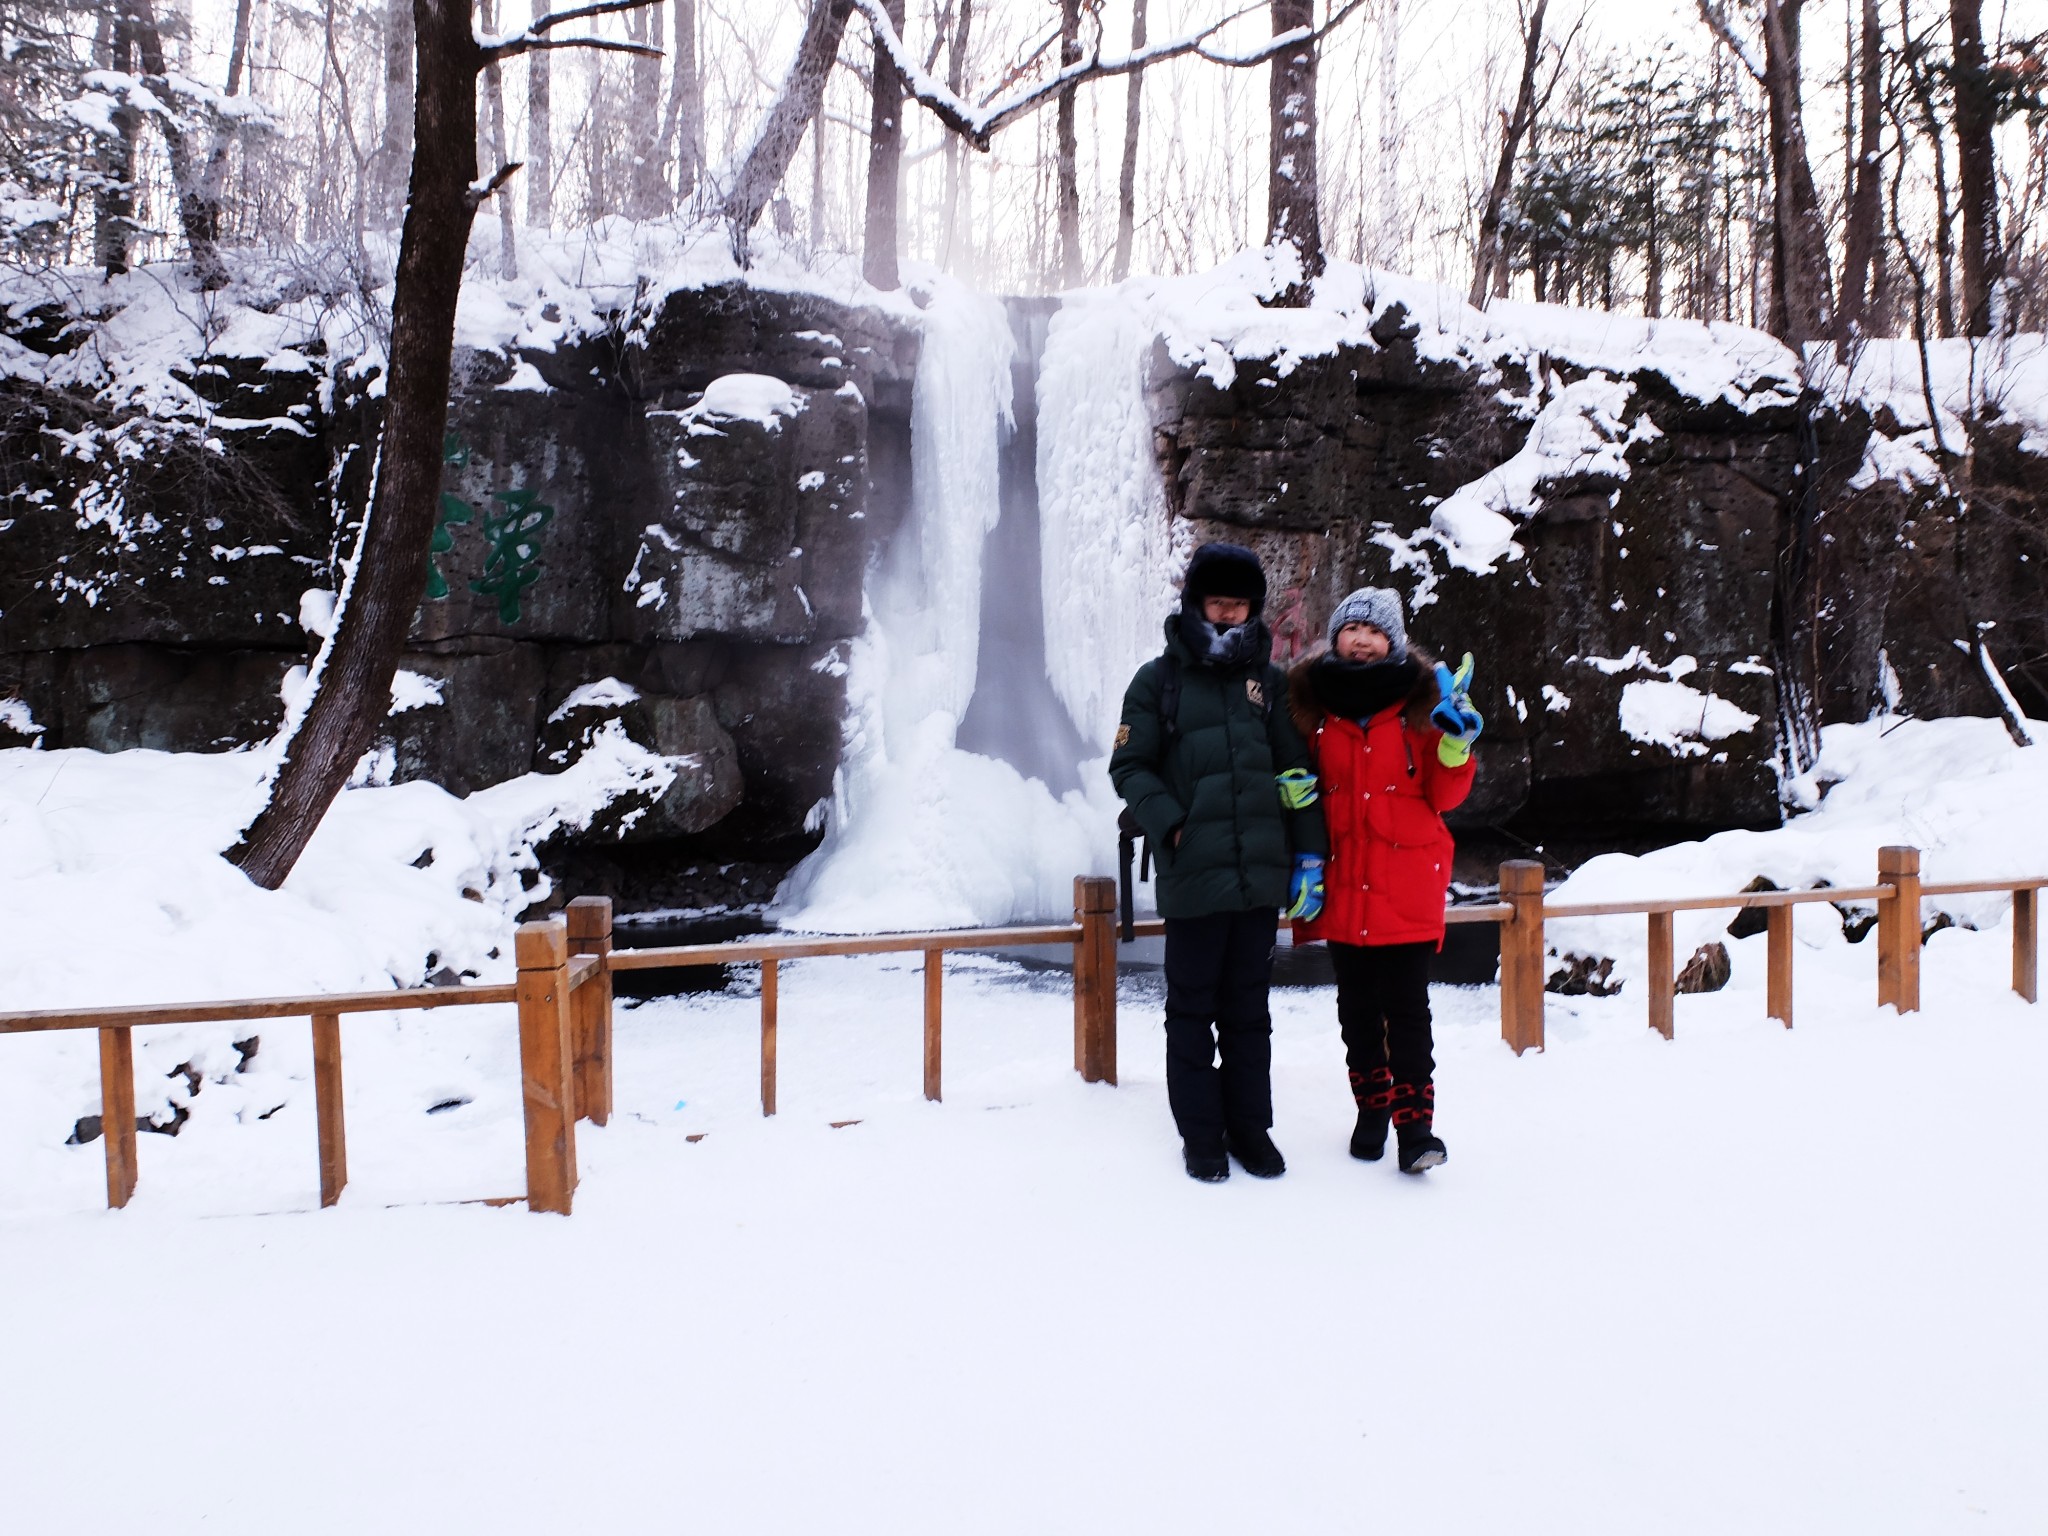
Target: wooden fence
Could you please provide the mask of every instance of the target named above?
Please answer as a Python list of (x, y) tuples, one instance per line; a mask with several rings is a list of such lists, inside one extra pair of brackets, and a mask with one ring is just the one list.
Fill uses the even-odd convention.
[[(108, 1203), (122, 1208), (134, 1194), (138, 1173), (132, 1034), (134, 1027), (298, 1016), (311, 1018), (321, 1204), (334, 1205), (347, 1182), (340, 1015), (516, 1003), (523, 1089), (528, 1209), (569, 1214), (577, 1182), (576, 1127), (580, 1119), (604, 1126), (612, 1108), (612, 976), (618, 972), (757, 962), (760, 966), (760, 1092), (763, 1115), (775, 1114), (779, 965), (797, 958), (892, 953), (923, 954), (923, 1093), (941, 1099), (943, 962), (946, 952), (1066, 944), (1073, 946), (1074, 1066), (1086, 1082), (1117, 1082), (1115, 881), (1080, 876), (1069, 923), (849, 937), (764, 937), (728, 943), (614, 950), (609, 899), (577, 898), (562, 916), (519, 925), (515, 938), (516, 979), (513, 983), (81, 1010), (0, 1013), (0, 1034), (88, 1028), (98, 1030)], [(1878, 882), (1870, 886), (1596, 903), (1545, 903), (1543, 865), (1513, 860), (1500, 866), (1500, 901), (1449, 908), (1446, 922), (1499, 924), (1501, 1033), (1517, 1054), (1544, 1043), (1547, 919), (1643, 914), (1649, 923), (1648, 1024), (1669, 1039), (1674, 1035), (1673, 913), (1721, 907), (1767, 910), (1767, 1012), (1791, 1027), (1793, 984), (1792, 909), (1811, 902), (1876, 903), (1877, 1001), (1908, 1013), (1920, 1007), (1920, 899), (1926, 896), (2010, 892), (2014, 906), (2012, 988), (2030, 1003), (2038, 999), (2038, 894), (2048, 877), (1923, 885), (1915, 848), (1880, 849)], [(1164, 923), (1137, 922), (1136, 935), (1161, 936)]]

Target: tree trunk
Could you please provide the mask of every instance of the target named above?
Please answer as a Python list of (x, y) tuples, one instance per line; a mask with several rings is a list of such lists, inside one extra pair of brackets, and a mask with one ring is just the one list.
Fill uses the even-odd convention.
[[(110, 279), (129, 270), (128, 245), (134, 226), (134, 183), (139, 114), (124, 95), (110, 115), (115, 134), (109, 139), (100, 139), (96, 151), (99, 184), (95, 194), (94, 261)], [(95, 51), (96, 62), (105, 69), (127, 73), (131, 68), (132, 33), (127, 14), (118, 10), (100, 20)]]
[[(181, 226), (192, 260), (195, 280), (202, 291), (213, 291), (225, 286), (229, 277), (218, 253), (218, 209), (205, 201), (202, 191), (202, 167), (196, 162), (181, 127), (168, 110), (155, 119), (166, 146)], [(152, 0), (125, 0), (130, 31), (143, 73), (169, 105), (172, 98), (165, 85), (169, 74)]]
[[(527, 72), (526, 221), (530, 231), (550, 229), (553, 219), (552, 197), (554, 178), (551, 113), (551, 56), (548, 50), (535, 50), (525, 55)], [(531, 18), (537, 21), (549, 12), (548, 0), (531, 0)]]
[[(489, 173), (510, 162), (501, 65), (494, 60), (484, 68), (484, 89), (487, 105), (489, 151), (480, 158), (480, 165)], [(509, 189), (502, 188), (493, 196), (497, 205), (500, 228), (500, 274), (508, 279), (517, 277), (517, 252), (512, 205), (513, 195)], [(487, 36), (497, 33), (496, 0), (480, 0), (479, 13), (482, 30)]]
[(289, 726), (268, 801), (228, 856), (257, 884), (274, 889), (281, 885), (365, 750), (386, 710), (393, 676), (422, 594), (440, 490), (454, 324), (466, 246), (475, 212), (476, 75), (483, 60), (471, 26), (468, 0), (417, 0), (415, 155), (396, 271), (385, 411), (371, 503), (330, 631), (307, 684), (311, 697), (295, 727)]
[(1541, 57), (1543, 26), (1548, 0), (1535, 0), (1524, 33), (1524, 57), (1514, 109), (1504, 122), (1502, 144), (1480, 220), (1476, 248), (1474, 277), (1468, 301), (1475, 307), (1483, 305), (1492, 289), (1496, 268), (1504, 266), (1505, 259), (1500, 232), (1506, 201), (1512, 186), (1513, 164), (1524, 134), (1528, 132), (1534, 116), (1536, 80)]
[[(208, 215), (214, 238), (219, 238), (231, 136), (224, 128), (214, 133), (199, 187), (199, 195)], [(228, 98), (236, 97), (241, 90), (250, 44), (252, 0), (237, 0), (225, 92)]]
[[(1314, 279), (1323, 273), (1325, 262), (1319, 218), (1319, 196), (1316, 45), (1312, 37), (1273, 56), (1269, 78), (1269, 198), (1267, 244), (1269, 248), (1285, 243), (1293, 248), (1299, 259), (1299, 277), (1272, 302), (1285, 307), (1307, 307)], [(1270, 0), (1271, 22), (1274, 36), (1314, 27), (1314, 0)]]
[(1764, 0), (1765, 90), (1769, 109), (1773, 184), (1771, 333), (1795, 346), (1833, 334), (1826, 239), (1808, 156), (1800, 99), (1799, 12), (1805, 0)]
[[(1083, 279), (1080, 226), (1080, 197), (1078, 183), (1077, 86), (1069, 85), (1058, 97), (1056, 112), (1057, 145), (1055, 202), (1059, 244), (1059, 282), (1066, 288), (1078, 287)], [(1060, 0), (1060, 62), (1062, 69), (1081, 60), (1079, 35), (1082, 0)]]
[(398, 226), (404, 214), (403, 204), (414, 145), (415, 0), (387, 0), (384, 39), (384, 120), (382, 137), (376, 152), (376, 191), (371, 203), (379, 228)]
[(1997, 176), (1993, 136), (1996, 120), (1996, 104), (1987, 71), (1981, 20), (1981, 0), (1950, 0), (1950, 23), (1954, 54), (1953, 72), (1954, 122), (1958, 156), (1958, 190), (1962, 219), (1961, 271), (1964, 330), (1972, 337), (1992, 334), (1994, 292), (2003, 274), (2003, 251), (1999, 236)]
[[(628, 147), (632, 162), (628, 208), (632, 218), (645, 220), (670, 211), (664, 160), (667, 146), (661, 136), (660, 86), (661, 59), (637, 54), (631, 60), (630, 85), (631, 118), (628, 127)], [(660, 49), (663, 45), (664, 19), (659, 0), (651, 6), (625, 14), (629, 39)]]
[(670, 97), (662, 131), (662, 153), (665, 157), (672, 145), (678, 159), (673, 206), (687, 202), (695, 192), (702, 135), (700, 89), (697, 62), (695, 0), (675, 0), (675, 36)]
[[(862, 275), (871, 286), (887, 291), (900, 287), (898, 252), (904, 87), (902, 76), (878, 39), (873, 47), (870, 144), (867, 178)], [(900, 37), (905, 24), (905, 0), (884, 0), (884, 8)]]
[[(1124, 138), (1119, 178), (1119, 207), (1117, 233), (1112, 268), (1112, 281), (1121, 282), (1128, 276), (1135, 229), (1136, 178), (1140, 135), (1143, 69), (1132, 72), (1128, 79)], [(1147, 0), (1134, 0), (1132, 52), (1139, 52), (1146, 44)]]
[(1399, 259), (1403, 244), (1399, 237), (1399, 158), (1400, 139), (1398, 53), (1400, 0), (1385, 0), (1380, 16), (1380, 122), (1378, 152), (1379, 231), (1377, 262), (1391, 268)]
[(1882, 33), (1877, 0), (1862, 0), (1857, 125), (1857, 146), (1845, 220), (1845, 259), (1839, 322), (1841, 338), (1846, 341), (1864, 333), (1873, 266), (1881, 247), (1882, 205), (1881, 151)]
[[(942, 263), (950, 268), (954, 265), (956, 241), (960, 227), (960, 196), (965, 148), (957, 134), (948, 133), (945, 142), (945, 200), (942, 251)], [(960, 0), (958, 17), (950, 40), (947, 85), (957, 97), (965, 90), (965, 70), (973, 17), (973, 0)], [(1141, 29), (1146, 0), (1136, 0)], [(971, 260), (963, 265), (971, 267)]]
[(744, 265), (748, 259), (748, 235), (784, 176), (812, 119), (818, 116), (826, 83), (852, 10), (852, 0), (812, 0), (795, 60), (760, 134), (746, 156), (720, 211), (730, 224), (735, 257)]

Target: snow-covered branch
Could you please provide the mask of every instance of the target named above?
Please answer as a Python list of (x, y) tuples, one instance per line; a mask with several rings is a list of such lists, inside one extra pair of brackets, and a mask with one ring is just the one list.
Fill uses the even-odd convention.
[(905, 45), (880, 0), (853, 0), (901, 75), (907, 92), (954, 131), (985, 151), (994, 133), (1085, 81), (1128, 74), (1172, 58), (1193, 55), (1227, 67), (1252, 67), (1304, 42), (1315, 43), (1364, 5), (1365, 0), (1343, 0), (1320, 27), (1292, 29), (1245, 49), (1225, 49), (1213, 41), (1236, 21), (1267, 9), (1263, 3), (1245, 6), (1192, 32), (1119, 55), (1104, 55), (1098, 38), (1084, 55), (1043, 81), (1004, 92), (976, 105), (968, 103), (925, 70)]
[(646, 8), (659, 0), (599, 0), (595, 3), (548, 13), (534, 20), (521, 32), (506, 36), (478, 34), (476, 40), (486, 64), (535, 51), (573, 47), (633, 53), (658, 58), (664, 56), (663, 51), (650, 45), (586, 37), (552, 40), (542, 35), (561, 25), (594, 17)]
[(1707, 26), (1758, 83), (1765, 81), (1765, 71), (1752, 54), (1747, 43), (1735, 29), (1723, 6), (1712, 0), (1698, 0), (1699, 11), (1703, 21)]

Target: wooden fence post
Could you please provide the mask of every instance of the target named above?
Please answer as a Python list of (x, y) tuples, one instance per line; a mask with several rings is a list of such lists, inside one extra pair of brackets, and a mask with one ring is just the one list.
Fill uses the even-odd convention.
[(331, 1013), (312, 1014), (312, 1035), (315, 1099), (322, 1208), (336, 1205), (347, 1182), (341, 1046), (338, 1015)]
[(932, 947), (924, 952), (924, 1097), (931, 1102), (941, 1102), (942, 995), (944, 950)]
[(1919, 1011), (1921, 930), (1920, 905), (1920, 853), (1916, 847), (1890, 846), (1879, 848), (1879, 881), (1894, 886), (1894, 896), (1881, 902), (1877, 932), (1879, 943), (1878, 1005), (1892, 1004), (1900, 1014)]
[[(612, 1039), (613, 982), (607, 965), (603, 965), (571, 993), (571, 1022), (574, 1056), (574, 1091), (578, 1117), (603, 1127), (608, 1122), (613, 1096)], [(566, 913), (570, 954), (607, 957), (612, 946), (612, 905), (609, 897), (579, 897), (569, 902)]]
[(1115, 921), (1116, 881), (1108, 877), (1077, 876), (1074, 887), (1075, 918), (1082, 930), (1075, 947), (1074, 984), (1075, 1016), (1075, 1067), (1085, 1081), (1117, 1083), (1116, 1015), (1117, 943)]
[(120, 1209), (130, 1201), (138, 1179), (137, 1143), (132, 1032), (127, 1026), (99, 1029), (102, 1098), (101, 1119), (105, 1152), (109, 1209)]
[(1793, 1023), (1793, 977), (1794, 959), (1793, 934), (1794, 908), (1789, 905), (1776, 905), (1767, 909), (1767, 1013), (1789, 1029)]
[(1543, 909), (1544, 865), (1537, 860), (1511, 860), (1500, 865), (1500, 897), (1514, 909), (1511, 917), (1501, 923), (1500, 982), (1503, 1038), (1517, 1054), (1544, 1046), (1545, 946)]
[(2013, 892), (2013, 990), (2029, 1003), (2038, 1002), (2038, 888), (2022, 887)]
[(1668, 1041), (1675, 1036), (1675, 965), (1674, 914), (1668, 910), (1652, 910), (1647, 914), (1648, 930), (1647, 966), (1648, 1025)]
[(517, 996), (526, 1138), (527, 1195), (529, 1210), (570, 1214), (577, 1177), (575, 1146), (575, 1111), (566, 923), (558, 917), (520, 925), (516, 931)]
[(776, 1112), (777, 1082), (778, 962), (774, 957), (761, 960), (760, 1029), (760, 1097), (763, 1117), (772, 1117)]

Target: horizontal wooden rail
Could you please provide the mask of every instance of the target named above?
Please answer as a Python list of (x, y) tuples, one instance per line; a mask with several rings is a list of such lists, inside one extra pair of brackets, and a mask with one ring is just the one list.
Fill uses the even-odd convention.
[(2021, 880), (2007, 879), (2002, 880), (1926, 883), (1921, 884), (1921, 895), (1926, 896), (2008, 893), (2024, 890), (2034, 890), (2048, 887), (2048, 876)]
[(0, 1013), (0, 1034), (63, 1029), (129, 1027), (361, 1012), (413, 1010), (516, 1002), (516, 984), (394, 989), (372, 992), (321, 994), (293, 997), (260, 998), (179, 1004)]
[(885, 934), (749, 939), (710, 944), (611, 950), (608, 963), (613, 971), (669, 968), (815, 957), (1014, 947), (1077, 943), (1083, 934), (1079, 923)]
[(1508, 902), (1494, 902), (1447, 907), (1445, 913), (1446, 925), (1492, 923), (1506, 922), (1512, 918), (1515, 908)]
[[(775, 1114), (779, 963), (797, 958), (918, 953), (923, 959), (924, 1092), (934, 1102), (941, 1097), (943, 956), (949, 951), (1072, 945), (1075, 957), (1075, 1065), (1086, 1081), (1116, 1083), (1116, 934), (1114, 881), (1094, 875), (1076, 879), (1073, 922), (867, 935), (774, 935), (723, 943), (615, 950), (609, 899), (579, 898), (565, 916), (520, 925), (516, 937), (518, 982), (137, 1006), (0, 1012), (0, 1035), (67, 1029), (98, 1029), (109, 1205), (126, 1205), (138, 1180), (132, 1028), (305, 1016), (312, 1022), (321, 1204), (335, 1204), (347, 1183), (339, 1015), (517, 1003), (526, 1124), (527, 1204), (534, 1210), (569, 1212), (577, 1181), (576, 1122), (606, 1123), (611, 1105), (611, 978), (615, 972), (760, 962), (762, 1112)], [(1650, 1024), (1668, 1038), (1675, 1032), (1673, 913), (1717, 909), (1768, 909), (1766, 1011), (1789, 1027), (1792, 1021), (1793, 907), (1819, 903), (1877, 903), (1878, 1001), (1905, 1013), (1920, 1007), (1920, 898), (2009, 892), (2013, 901), (2013, 990), (2032, 1003), (2038, 995), (2038, 900), (2048, 876), (1923, 884), (1916, 848), (1879, 849), (1878, 882), (1869, 886), (1557, 904), (1544, 901), (1545, 867), (1531, 860), (1501, 866), (1500, 900), (1447, 907), (1446, 925), (1500, 924), (1502, 1034), (1517, 1052), (1543, 1046), (1548, 920), (1635, 915), (1648, 917)], [(1167, 923), (1157, 918), (1131, 924), (1132, 937), (1163, 937)]]
[(1610, 902), (1546, 903), (1542, 912), (1547, 920), (1736, 908), (1771, 908), (1823, 902), (1831, 903), (1890, 900), (1894, 889), (1890, 884), (1863, 887), (1741, 893), (1675, 898), (1643, 898)]

